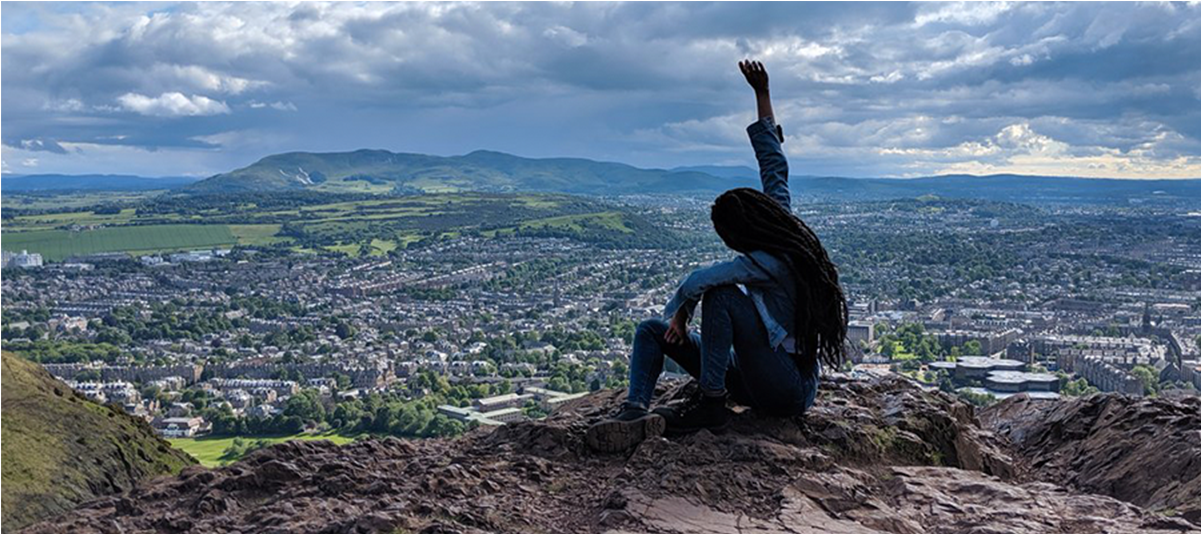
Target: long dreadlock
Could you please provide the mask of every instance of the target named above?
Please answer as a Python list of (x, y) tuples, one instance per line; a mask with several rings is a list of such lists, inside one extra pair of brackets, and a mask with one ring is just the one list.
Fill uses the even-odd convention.
[(717, 233), (732, 250), (745, 254), (755, 251), (763, 251), (787, 263), (796, 282), (795, 327), (792, 332), (800, 357), (810, 363), (819, 358), (829, 369), (838, 369), (846, 356), (845, 343), (848, 319), (848, 312), (844, 294), (839, 284), (837, 270), (817, 236), (804, 222), (775, 200), (762, 192), (751, 188), (737, 188), (725, 192), (716, 199), (711, 210), (711, 218)]

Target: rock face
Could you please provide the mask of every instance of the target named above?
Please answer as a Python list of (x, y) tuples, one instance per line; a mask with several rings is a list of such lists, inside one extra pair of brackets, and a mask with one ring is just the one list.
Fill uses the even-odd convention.
[(1189, 397), (1178, 400), (1141, 399), (1105, 393), (1067, 402), (1049, 403), (1033, 401), (1024, 396), (1012, 397), (983, 411), (981, 417), (984, 424), (1011, 442), (1013, 448), (1029, 465), (1028, 474), (1034, 478), (1062, 483), (1085, 492), (1107, 495), (1150, 509), (1170, 512), (1201, 525), (1201, 397)]
[(54, 378), (39, 366), (6, 352), (2, 356), (3, 367), (2, 472), (3, 530), (7, 532), (72, 509), (80, 503), (101, 496), (128, 491), (137, 482), (151, 476), (178, 472), (195, 461), (183, 452), (173, 449), (156, 435), (149, 425), (120, 411), (95, 404)]
[(834, 378), (824, 382), (816, 408), (802, 419), (766, 419), (748, 411), (738, 414), (727, 432), (648, 440), (626, 454), (598, 455), (583, 446), (583, 429), (617, 405), (619, 392), (602, 392), (582, 399), (545, 421), (509, 425), (492, 431), (482, 429), (455, 440), (367, 440), (340, 447), (328, 442), (293, 442), (258, 451), (237, 464), (212, 471), (192, 466), (176, 478), (160, 478), (125, 495), (92, 501), (65, 517), (29, 528), (29, 533), (104, 532), (421, 532), (430, 533), (471, 532), (836, 533), (1157, 533), (1201, 532), (1186, 520), (1157, 514), (1107, 496), (1089, 495), (1044, 482), (1023, 483), (1022, 460), (1011, 459), (1002, 440), (981, 429), (971, 407), (943, 394), (924, 392), (908, 381), (896, 377), (862, 381)]

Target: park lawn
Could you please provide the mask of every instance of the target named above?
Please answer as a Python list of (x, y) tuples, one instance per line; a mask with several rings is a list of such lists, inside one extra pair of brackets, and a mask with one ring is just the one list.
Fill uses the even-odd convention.
[[(171, 438), (166, 440), (174, 447), (181, 450), (195, 458), (206, 467), (219, 467), (231, 462), (221, 458), (225, 451), (233, 442), (236, 437), (201, 437), (199, 438)], [(345, 436), (334, 433), (325, 433), (323, 434), (300, 434), (284, 436), (264, 437), (241, 437), (244, 441), (253, 442), (261, 439), (270, 443), (275, 444), (293, 440), (328, 440), (340, 445), (352, 442), (359, 436)]]
[(387, 240), (383, 240), (376, 238), (371, 240), (372, 255), (381, 256), (385, 255), (389, 252), (396, 249), (398, 246), (395, 241)]
[(178, 224), (111, 227), (75, 232), (64, 230), (43, 230), (27, 232), (4, 233), (2, 248), (13, 253), (25, 250), (42, 254), (46, 261), (59, 261), (70, 256), (106, 252), (134, 252), (147, 253), (234, 246), (238, 241), (227, 225), (196, 225)]
[(360, 245), (356, 243), (350, 243), (348, 244), (342, 244), (325, 246), (324, 248), (329, 251), (341, 253), (351, 257), (358, 258), (360, 251)]
[(918, 358), (916, 354), (906, 351), (904, 345), (899, 342), (894, 342), (894, 353), (890, 359), (893, 361), (902, 361), (915, 360)]

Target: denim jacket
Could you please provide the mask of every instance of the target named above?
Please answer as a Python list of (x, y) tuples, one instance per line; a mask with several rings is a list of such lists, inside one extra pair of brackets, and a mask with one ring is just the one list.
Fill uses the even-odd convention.
[[(692, 316), (699, 300), (708, 289), (723, 285), (742, 285), (753, 301), (766, 328), (770, 345), (775, 349), (783, 344), (790, 352), (794, 352), (789, 330), (794, 323), (796, 286), (788, 264), (763, 251), (754, 251), (748, 254), (693, 271), (685, 278), (664, 310), (664, 318), (669, 319), (682, 307)], [(788, 164), (782, 148), (783, 134), (771, 117), (765, 117), (746, 128), (758, 162), (763, 191), (791, 211), (791, 201), (788, 183)]]

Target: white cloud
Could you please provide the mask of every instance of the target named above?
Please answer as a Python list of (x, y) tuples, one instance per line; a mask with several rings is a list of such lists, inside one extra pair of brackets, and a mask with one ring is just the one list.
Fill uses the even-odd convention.
[[(276, 150), (350, 150), (366, 146), (447, 154), (502, 147), (515, 152), (620, 159), (634, 164), (661, 166), (728, 161), (736, 155), (752, 165), (743, 130), (754, 110), (733, 62), (750, 56), (765, 60), (771, 72), (778, 111), (790, 136), (786, 148), (808, 172), (862, 176), (938, 170), (955, 162), (1006, 164), (1020, 153), (1060, 162), (1068, 174), (1076, 157), (1132, 157), (1136, 148), (1153, 142), (1140, 161), (1172, 162), (1201, 153), (1201, 107), (1186, 105), (1201, 98), (1201, 63), (1180, 51), (1201, 48), (1201, 9), (1143, 4), (945, 3), (826, 6), (810, 4), (538, 3), (388, 3), (179, 3), (166, 10), (139, 4), (84, 4), (69, 15), (39, 12), (40, 28), (4, 36), (4, 147), (42, 156), (41, 169), (55, 169), (70, 158), (121, 166), (128, 158), (101, 159), (98, 148), (71, 154), (57, 146), (120, 145), (148, 149), (138, 161), (177, 162), (160, 154), (195, 149), (209, 169), (228, 170)], [(160, 117), (210, 117), (162, 127)], [(272, 137), (278, 141), (248, 148), (247, 140)], [(31, 7), (5, 4), (5, 15)], [(1178, 137), (1158, 138), (1164, 127)], [(18, 169), (21, 157), (6, 158)]]
[(30, 168), (38, 166), (39, 162), (38, 158), (27, 158), (22, 160), (21, 165), (25, 167), (30, 167)]
[(248, 106), (253, 109), (259, 109), (268, 108), (280, 111), (297, 111), (298, 109), (292, 102), (278, 101), (267, 103), (268, 102), (252, 101), (248, 102)]
[(970, 26), (975, 26), (989, 24), (993, 22), (1001, 15), (1009, 11), (1014, 5), (1009, 2), (950, 2), (926, 4), (934, 10), (918, 14), (915, 20), (915, 26), (920, 27), (933, 23), (958, 24)]
[(220, 73), (198, 65), (175, 65), (159, 64), (150, 69), (149, 75), (166, 81), (175, 85), (185, 85), (196, 90), (234, 95), (253, 89), (261, 89), (270, 85), (268, 82), (243, 78)]
[(1162, 131), (1153, 139), (1127, 151), (1101, 146), (1074, 147), (1064, 142), (1035, 132), (1028, 123), (1016, 123), (1007, 126), (989, 138), (938, 149), (912, 148), (881, 148), (876, 153), (883, 157), (899, 157), (908, 160), (904, 165), (924, 170), (925, 174), (997, 174), (1002, 173), (1071, 176), (1104, 178), (1201, 178), (1201, 155), (1177, 155), (1163, 158), (1156, 153), (1159, 148), (1183, 139), (1178, 133)]
[(885, 75), (876, 75), (871, 77), (870, 81), (874, 83), (892, 84), (902, 80), (905, 76), (899, 70), (895, 70)]
[(178, 92), (168, 92), (156, 97), (152, 97), (134, 93), (127, 93), (117, 98), (117, 101), (124, 110), (134, 112), (142, 115), (164, 117), (205, 116), (209, 115), (226, 114), (230, 112), (229, 107), (223, 102), (214, 100), (201, 95), (188, 96)]
[(579, 47), (588, 43), (588, 39), (587, 35), (562, 25), (556, 25), (546, 29), (543, 33), (544, 36), (550, 39), (559, 41), (571, 47)]

